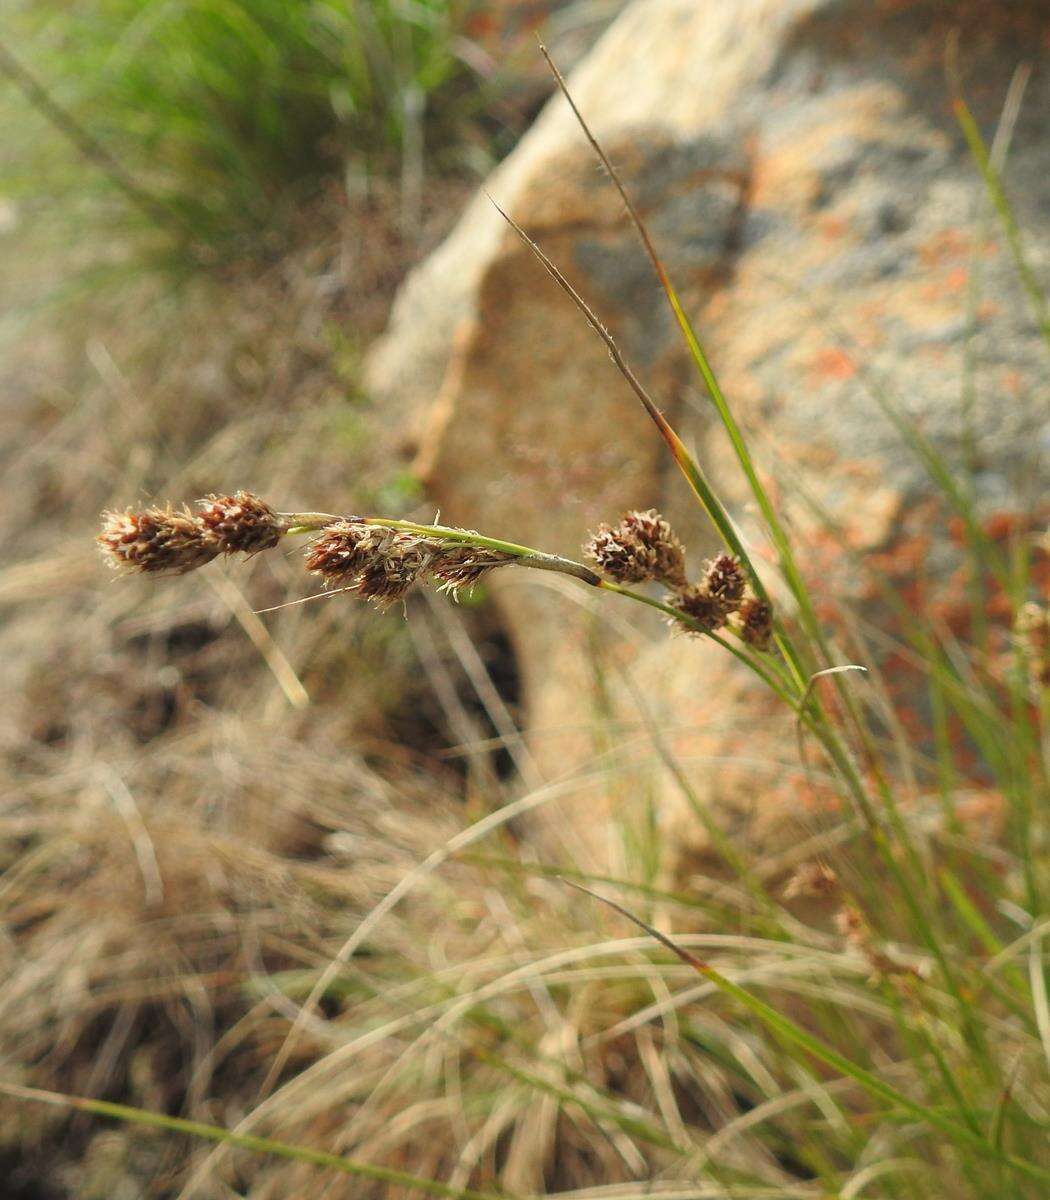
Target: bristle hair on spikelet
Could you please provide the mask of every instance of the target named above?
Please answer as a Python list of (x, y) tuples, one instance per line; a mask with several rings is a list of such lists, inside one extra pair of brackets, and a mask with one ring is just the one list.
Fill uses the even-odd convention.
[(144, 572), (181, 574), (194, 570), (212, 560), (219, 552), (218, 546), (195, 516), (187, 509), (176, 509), (170, 506), (150, 507), (143, 510), (107, 511), (102, 514), (102, 528), (96, 539), (106, 561), (113, 568)]
[(285, 530), (280, 519), (269, 505), (251, 492), (239, 490), (232, 495), (209, 495), (197, 502), (200, 510), (199, 519), (210, 536), (214, 538), (220, 552), (226, 554), (242, 553), (253, 554), (276, 546)]
[(618, 583), (638, 583), (656, 580), (675, 588), (685, 585), (684, 548), (667, 521), (655, 509), (628, 512), (615, 527), (603, 522), (583, 546), (586, 556), (596, 563), (603, 574)]
[(325, 587), (337, 587), (348, 590), (383, 607), (403, 598), (411, 586), (420, 579), (434, 555), (427, 539), (411, 533), (351, 520), (339, 520), (324, 528), (307, 548), (306, 568), (321, 576)]
[(725, 625), (730, 609), (724, 601), (707, 590), (705, 584), (689, 585), (668, 596), (666, 602), (681, 612), (692, 624), (686, 625), (678, 621), (671, 621), (673, 627), (694, 633), (704, 633), (715, 632)]

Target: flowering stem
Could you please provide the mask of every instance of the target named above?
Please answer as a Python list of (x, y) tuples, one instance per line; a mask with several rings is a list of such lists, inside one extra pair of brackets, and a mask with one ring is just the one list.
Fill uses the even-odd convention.
[(345, 519), (337, 515), (312, 512), (304, 513), (279, 513), (278, 515), (282, 522), (284, 533), (292, 535), (315, 531), (333, 523)]
[(604, 590), (611, 591), (658, 610), (694, 631), (710, 638), (742, 662), (765, 682), (777, 695), (794, 708), (796, 703), (790, 694), (771, 676), (757, 660), (716, 632), (706, 629), (681, 611), (666, 603), (606, 580), (599, 580), (597, 586)]
[(592, 586), (600, 586), (602, 581), (599, 575), (584, 565), (573, 560), (550, 554), (522, 545), (484, 536), (473, 531), (437, 525), (428, 525), (399, 519), (357, 516), (345, 518), (319, 513), (280, 514), (286, 525), (285, 533), (294, 534), (319, 530), (339, 520), (347, 520), (360, 524), (395, 529), (430, 538), (487, 549), (517, 558), (520, 565), (571, 575)]
[(670, 604), (604, 579), (582, 563), (530, 547), (485, 536), (472, 531), (451, 527), (424, 524), (400, 519), (373, 517), (344, 517), (321, 513), (281, 513), (285, 534), (295, 534), (318, 531), (338, 521), (348, 520), (361, 524), (400, 530), (426, 537), (492, 550), (516, 558), (519, 565), (569, 575), (590, 586), (614, 593), (657, 610), (692, 631), (709, 637), (741, 661), (781, 698), (795, 708), (796, 702), (783, 685), (761, 662), (730, 641), (707, 629)]

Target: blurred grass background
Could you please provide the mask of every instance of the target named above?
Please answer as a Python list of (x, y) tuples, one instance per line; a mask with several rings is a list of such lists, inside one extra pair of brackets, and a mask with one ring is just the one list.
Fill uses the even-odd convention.
[(485, 171), (495, 147), (478, 123), (487, 106), (484, 74), (493, 75), (494, 63), (468, 36), (470, 5), (460, 0), (289, 2), (281, 0), (160, 2), (110, 0), (86, 4), (15, 3), (5, 15), (8, 47), (17, 47), (54, 100), (115, 159), (154, 209), (144, 213), (131, 208), (105, 171), (89, 172), (30, 110), (9, 125), (7, 188), (31, 217), (49, 210), (66, 226), (72, 213), (86, 213), (91, 228), (124, 238), (147, 234), (169, 267), (273, 254), (287, 247), (295, 229), (294, 213), (335, 183), (357, 192), (399, 175), (418, 206), (426, 172)]

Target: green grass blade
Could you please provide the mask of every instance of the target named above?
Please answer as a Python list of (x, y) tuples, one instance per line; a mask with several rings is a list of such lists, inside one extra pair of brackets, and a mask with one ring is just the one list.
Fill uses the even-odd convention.
[(221, 1127), (110, 1102), (61, 1094), (0, 1081), (0, 1092), (16, 1099), (72, 1109), (125, 1122), (187, 1135), (196, 1138), (241, 1148), (257, 1154), (271, 1155), (378, 1182), (393, 1184), (417, 1192), (450, 1200), (510, 1200), (508, 1194), (484, 1192), (458, 1188), (391, 1168), (382, 1167), (313, 1149), (262, 1137), (238, 1134)]
[(1025, 254), (1021, 232), (1011, 205), (1005, 192), (999, 172), (991, 161), (989, 153), (970, 109), (961, 95), (953, 98), (953, 109), (1000, 221), (1021, 282), (1028, 299), (1041, 335), (1050, 347), (1050, 312), (1045, 294)]

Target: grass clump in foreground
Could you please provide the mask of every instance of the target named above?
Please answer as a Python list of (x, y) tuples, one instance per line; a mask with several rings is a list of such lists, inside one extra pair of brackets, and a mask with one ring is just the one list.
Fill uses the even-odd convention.
[[(581, 297), (571, 293), (650, 416), (725, 547), (691, 584), (680, 544), (658, 513), (633, 513), (590, 537), (591, 566), (466, 530), (388, 518), (281, 512), (250, 493), (208, 497), (197, 511), (157, 508), (107, 513), (100, 542), (110, 560), (147, 573), (193, 571), (222, 555), (264, 552), (296, 535), (312, 535), (305, 565), (326, 583), (384, 606), (428, 580), (453, 593), (511, 565), (553, 571), (660, 611), (679, 627), (720, 642), (797, 723), (810, 771), (843, 802), (843, 821), (802, 860), (786, 889), (718, 831), (717, 816), (697, 807), (731, 876), (727, 884), (675, 893), (641, 871), (597, 879), (570, 863), (541, 863), (505, 835), (510, 822), (550, 800), (559, 788), (542, 786), (480, 818), (432, 852), (359, 923), (327, 965), (273, 980), (294, 1014), (256, 1107), (230, 1131), (118, 1106), (10, 1087), (8, 1092), (223, 1143), (197, 1166), (184, 1194), (205, 1188), (232, 1147), (293, 1160), (283, 1190), (306, 1186), (319, 1167), (371, 1178), (378, 1194), (724, 1197), (1043, 1197), (1049, 1185), (1050, 1011), (1046, 980), (1046, 608), (1031, 599), (1035, 539), (1021, 533), (1006, 554), (985, 532), (964, 489), (945, 496), (963, 519), (973, 580), (1007, 610), (1008, 655), (967, 652), (920, 614), (911, 614), (904, 650), (922, 667), (938, 729), (958, 727), (968, 735), (965, 755), (950, 737), (935, 737), (933, 755), (883, 737), (884, 711), (850, 680), (837, 635), (819, 617), (795, 549), (679, 300), (654, 253), (652, 258), (778, 555), (777, 606), (709, 481)], [(444, 865), (458, 873), (448, 893), (448, 928), (430, 932), (420, 960), (385, 947), (381, 926), (396, 905)], [(632, 897), (619, 911), (642, 925), (646, 936), (565, 942), (589, 918), (555, 876)], [(994, 845), (965, 833), (959, 801), (976, 796), (1000, 818)], [(484, 922), (462, 880), (478, 877), (503, 893)], [(307, 1036), (334, 1043), (297, 1075), (283, 1071)], [(680, 788), (690, 784), (655, 728), (652, 744)], [(835, 913), (837, 927), (798, 917), (797, 899)], [(340, 1160), (293, 1143), (296, 1137), (337, 1143)], [(566, 937), (551, 949), (552, 913), (561, 915)], [(670, 921), (693, 930), (672, 937), (656, 928)], [(346, 1007), (322, 1023), (321, 1003)], [(927, 462), (938, 481), (947, 469), (936, 456)], [(481, 944), (478, 923), (501, 931)], [(635, 589), (658, 582), (664, 598)]]

